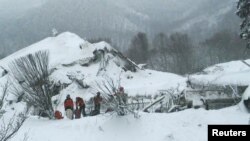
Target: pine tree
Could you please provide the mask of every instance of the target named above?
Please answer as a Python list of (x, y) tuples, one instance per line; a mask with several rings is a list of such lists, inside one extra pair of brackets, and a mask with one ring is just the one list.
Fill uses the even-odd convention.
[(249, 49), (250, 47), (250, 0), (239, 0), (237, 5), (237, 9), (238, 9), (236, 13), (238, 17), (239, 16), (242, 20), (242, 22), (240, 26), (241, 32), (240, 37), (243, 39), (248, 41), (247, 46)]

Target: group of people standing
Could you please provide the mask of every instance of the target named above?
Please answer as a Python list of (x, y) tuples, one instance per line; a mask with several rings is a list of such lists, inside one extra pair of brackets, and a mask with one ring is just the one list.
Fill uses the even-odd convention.
[[(75, 107), (73, 101), (69, 94), (68, 94), (65, 99), (64, 104), (65, 114), (68, 119), (78, 119), (82, 117), (80, 116), (85, 117), (87, 115), (85, 110), (86, 106), (84, 100), (80, 97), (76, 97), (75, 103)], [(95, 115), (100, 114), (100, 110), (102, 99), (101, 95), (100, 97), (100, 92), (97, 92), (97, 95), (93, 98), (94, 102), (94, 111), (91, 112), (95, 114)], [(55, 111), (55, 119), (63, 119), (61, 112), (57, 111)]]
[(74, 107), (74, 103), (70, 96), (71, 95), (67, 95), (65, 102), (64, 100), (64, 105), (66, 116), (67, 118), (72, 119), (74, 118), (77, 119), (81, 118), (81, 114), (83, 117), (86, 116), (85, 109), (85, 104), (83, 99), (79, 97), (76, 97), (75, 106), (75, 110)]
[[(67, 95), (66, 100), (65, 98), (64, 104), (65, 114), (68, 119), (79, 119), (79, 118), (87, 116), (85, 109), (86, 107), (84, 100), (80, 97), (76, 97), (75, 103), (75, 107), (74, 104), (74, 103), (70, 95)], [(100, 114), (101, 104), (103, 100), (103, 99), (100, 92), (97, 92), (95, 97), (93, 97), (94, 109), (88, 114), (91, 116), (92, 116)], [(112, 96), (117, 100), (119, 106), (123, 105), (123, 106), (127, 104), (127, 94), (125, 94), (124, 89), (123, 87), (119, 87), (118, 91)], [(63, 119), (61, 112), (57, 111), (55, 113), (55, 118), (58, 119)], [(113, 111), (113, 109), (112, 108), (108, 108), (106, 112)], [(123, 111), (123, 108), (122, 109)]]

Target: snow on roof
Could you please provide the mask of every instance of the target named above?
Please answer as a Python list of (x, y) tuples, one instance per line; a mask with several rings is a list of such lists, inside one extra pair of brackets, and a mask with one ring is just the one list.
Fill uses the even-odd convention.
[[(245, 64), (240, 60), (236, 61), (234, 61), (223, 63), (217, 64), (212, 66), (205, 69), (204, 69), (203, 73), (204, 72), (208, 74), (214, 74), (225, 73), (240, 72), (248, 70), (250, 70), (250, 67)], [(250, 58), (249, 60), (245, 60), (245, 62), (250, 64)]]
[(93, 44), (93, 47), (94, 45), (97, 50), (105, 48), (109, 50), (116, 50), (110, 46), (107, 42), (103, 41), (96, 43)]
[[(195, 74), (190, 76), (191, 81), (194, 83), (207, 84), (226, 85), (233, 85), (246, 86), (250, 84), (250, 67), (241, 61), (233, 61), (231, 62), (218, 64), (210, 67), (204, 70), (202, 74)], [(245, 62), (250, 63), (250, 60), (245, 60)]]

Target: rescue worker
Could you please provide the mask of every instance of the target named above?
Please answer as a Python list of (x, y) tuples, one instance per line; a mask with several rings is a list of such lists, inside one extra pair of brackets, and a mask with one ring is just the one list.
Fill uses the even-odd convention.
[(71, 99), (70, 95), (67, 95), (66, 100), (64, 102), (64, 106), (66, 114), (66, 117), (70, 119), (74, 119), (73, 118), (74, 104), (72, 99)]
[(85, 109), (85, 105), (84, 100), (80, 97), (76, 97), (76, 101), (75, 106), (76, 104), (76, 109), (80, 109), (79, 110), (83, 117), (86, 116)]
[(94, 112), (95, 110), (96, 114), (100, 114), (100, 110), (101, 106), (102, 98), (100, 95), (100, 92), (97, 92), (97, 94), (94, 98)]

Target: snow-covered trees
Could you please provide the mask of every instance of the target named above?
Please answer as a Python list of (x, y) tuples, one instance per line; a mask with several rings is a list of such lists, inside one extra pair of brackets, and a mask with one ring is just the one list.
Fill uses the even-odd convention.
[(24, 112), (21, 112), (17, 114), (15, 114), (10, 118), (5, 118), (4, 113), (6, 112), (2, 109), (3, 107), (4, 98), (7, 96), (8, 90), (10, 86), (9, 84), (10, 84), (8, 80), (2, 87), (2, 97), (0, 99), (0, 141), (7, 141), (11, 139), (19, 130), (22, 126), (25, 121), (26, 121), (27, 117), (28, 116), (26, 116), (29, 110), (29, 108), (25, 108)]
[(150, 58), (149, 63), (152, 68), (163, 71), (175, 72), (176, 73), (183, 74), (188, 73), (194, 69), (193, 64), (194, 64), (193, 60), (194, 62), (193, 56), (194, 58), (193, 51), (194, 47), (191, 40), (190, 39), (187, 34), (176, 33), (169, 36), (164, 35), (166, 34), (160, 33), (155, 38), (153, 42), (153, 49), (150, 53)]
[(39, 112), (47, 115), (48, 117), (53, 118), (53, 110), (51, 98), (53, 95), (53, 86), (50, 81), (49, 78), (49, 55), (47, 51), (39, 51), (34, 54), (30, 54), (21, 58), (17, 59), (11, 63), (10, 67), (14, 77), (22, 89), (25, 93), (24, 97), (24, 101), (28, 103), (28, 105), (34, 106)]
[(145, 63), (145, 62), (148, 58), (149, 45), (147, 35), (144, 33), (139, 32), (132, 40), (131, 42), (130, 49), (128, 51), (128, 57), (130, 58), (137, 63)]
[[(135, 43), (136, 35), (131, 41), (131, 45), (128, 54), (131, 60), (138, 60), (142, 54), (144, 57), (140, 63), (147, 64), (147, 67), (157, 70), (176, 73), (181, 74), (194, 73), (198, 71), (201, 71), (208, 66), (223, 62), (224, 62), (249, 58), (249, 53), (244, 49), (245, 41), (242, 41), (238, 36), (238, 34), (230, 30), (223, 30), (219, 31), (207, 39), (202, 42), (198, 43), (191, 39), (188, 34), (179, 33), (175, 33), (168, 35), (162, 33), (156, 34), (152, 41), (148, 40), (149, 44), (145, 44), (148, 51), (144, 54), (145, 48), (140, 46), (139, 51)], [(141, 41), (137, 40), (142, 46)], [(203, 54), (206, 53), (206, 55)]]
[(241, 31), (241, 35), (240, 35), (242, 39), (247, 40), (248, 40), (248, 42), (247, 47), (250, 48), (250, 41), (249, 43), (250, 35), (250, 9), (249, 11), (250, 7), (250, 0), (239, 0), (237, 6), (238, 9), (236, 13), (242, 20), (242, 22), (240, 26)]
[(5, 119), (2, 118), (0, 122), (1, 122), (0, 129), (0, 141), (7, 141), (14, 137), (14, 136), (19, 130), (22, 126), (26, 120), (27, 118), (26, 113), (27, 115), (27, 110), (25, 113), (21, 113), (17, 115), (14, 115), (11, 119), (10, 118), (6, 124)]

